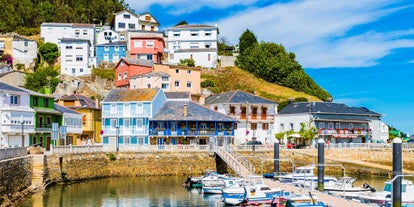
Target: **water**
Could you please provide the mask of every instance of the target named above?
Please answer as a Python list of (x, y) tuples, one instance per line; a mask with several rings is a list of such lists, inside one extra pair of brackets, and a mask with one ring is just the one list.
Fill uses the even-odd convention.
[[(18, 205), (20, 207), (48, 207), (52, 206), (67, 207), (119, 207), (152, 206), (201, 206), (216, 207), (223, 206), (221, 199), (221, 195), (213, 195), (209, 196), (201, 194), (201, 190), (197, 189), (193, 189), (189, 190), (185, 187), (181, 186), (186, 177), (180, 176), (167, 176), (163, 177), (132, 177), (110, 178), (89, 181), (80, 183), (66, 184), (58, 184), (46, 189), (44, 193), (38, 193), (34, 195)], [(388, 179), (384, 177), (376, 177), (372, 178), (360, 178), (355, 182), (355, 186), (362, 186), (363, 183), (367, 183), (378, 191), (382, 191), (384, 181)]]

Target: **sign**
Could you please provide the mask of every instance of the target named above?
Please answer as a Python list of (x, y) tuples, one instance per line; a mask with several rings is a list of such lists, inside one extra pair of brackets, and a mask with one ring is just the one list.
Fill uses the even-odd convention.
[(52, 132), (59, 132), (59, 124), (57, 123), (52, 123)]
[(58, 131), (52, 131), (51, 136), (52, 134), (52, 140), (58, 140), (58, 133), (59, 135)]
[(63, 138), (66, 134), (67, 132), (67, 126), (61, 126), (60, 129), (60, 133)]

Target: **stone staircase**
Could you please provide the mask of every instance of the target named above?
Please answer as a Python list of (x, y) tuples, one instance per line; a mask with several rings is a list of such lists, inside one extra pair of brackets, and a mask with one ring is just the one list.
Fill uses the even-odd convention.
[(44, 173), (44, 155), (42, 154), (34, 154), (33, 157), (33, 168), (32, 181), (31, 188), (37, 189), (38, 188), (43, 189), (44, 184), (43, 186), (44, 181), (43, 177)]
[(247, 178), (255, 173), (255, 168), (252, 163), (251, 163), (245, 158), (244, 157), (233, 150), (232, 150), (230, 146), (218, 146), (214, 147), (213, 151), (225, 161), (235, 172), (238, 176)]

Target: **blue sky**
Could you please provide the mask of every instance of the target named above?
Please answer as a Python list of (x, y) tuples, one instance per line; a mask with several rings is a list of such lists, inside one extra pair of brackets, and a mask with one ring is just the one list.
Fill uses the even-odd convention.
[(414, 134), (414, 94), (412, 84), (412, 77), (414, 73), (414, 2), (407, 0), (346, 0), (342, 1), (322, 0), (230, 0), (151, 0), (125, 0), (137, 14), (149, 11), (160, 23), (161, 30), (173, 26), (182, 20), (186, 20), (190, 24), (201, 24), (218, 25), (221, 37), (225, 37), (230, 44), (236, 45), (241, 34), (247, 29), (253, 31), (259, 41), (280, 43), (290, 52), (295, 52), (297, 60), (305, 70), (316, 82), (333, 96), (335, 102), (344, 103), (350, 106), (364, 106), (383, 115), (382, 119), (388, 124), (410, 134)]

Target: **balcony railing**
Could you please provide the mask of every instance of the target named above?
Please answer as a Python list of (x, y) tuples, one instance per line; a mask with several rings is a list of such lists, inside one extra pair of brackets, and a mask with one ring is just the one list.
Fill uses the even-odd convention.
[(155, 136), (234, 136), (234, 133), (230, 130), (214, 130), (198, 129), (200, 130), (192, 129), (174, 129), (176, 130), (168, 129), (156, 129), (156, 128), (150, 130), (150, 135)]
[(119, 136), (126, 136), (143, 135), (147, 135), (148, 133), (148, 129), (147, 127), (141, 128), (123, 128), (119, 127), (121, 128), (103, 128), (104, 134), (104, 136), (114, 136), (118, 135)]
[(252, 114), (248, 115), (244, 114), (233, 114), (229, 113), (228, 115), (233, 117), (237, 119), (241, 119), (258, 120), (274, 120), (275, 115), (263, 114)]
[(37, 132), (51, 132), (52, 130), (52, 124), (37, 124), (35, 130)]
[(128, 113), (127, 113), (123, 111), (118, 111), (114, 112), (108, 111), (104, 111), (103, 110), (102, 115), (104, 118), (117, 117), (148, 117), (150, 112), (144, 111), (141, 113), (139, 113), (135, 111), (131, 111)]
[(349, 136), (353, 135), (354, 136), (371, 134), (371, 130), (369, 129), (349, 129), (343, 128), (345, 129), (319, 129), (319, 135), (341, 135), (345, 136), (349, 135)]

